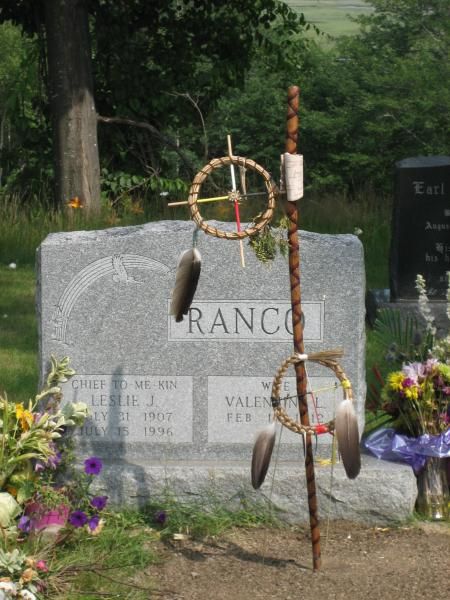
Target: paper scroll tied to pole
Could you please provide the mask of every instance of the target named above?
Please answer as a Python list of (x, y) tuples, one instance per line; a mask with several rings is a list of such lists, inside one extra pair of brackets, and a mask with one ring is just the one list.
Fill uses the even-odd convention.
[(284, 180), (287, 197), (287, 200), (291, 202), (295, 202), (303, 197), (303, 155), (284, 153), (282, 157), (284, 169)]

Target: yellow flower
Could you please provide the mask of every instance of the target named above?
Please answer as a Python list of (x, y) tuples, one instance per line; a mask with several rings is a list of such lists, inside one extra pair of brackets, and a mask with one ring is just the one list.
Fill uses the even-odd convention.
[(394, 372), (388, 375), (388, 384), (390, 388), (394, 391), (401, 391), (403, 388), (402, 383), (404, 379), (404, 374), (401, 372)]
[(78, 196), (76, 196), (72, 198), (67, 202), (67, 206), (71, 208), (78, 209), (83, 208), (83, 203)]
[(417, 400), (418, 398), (418, 388), (415, 386), (410, 386), (412, 387), (407, 387), (403, 388), (403, 391), (406, 398), (410, 400)]
[(25, 564), (28, 566), (26, 567), (34, 568), (36, 564), (36, 560), (35, 558), (30, 556), (25, 559)]
[(29, 567), (23, 571), (23, 572), (20, 578), (20, 579), (23, 583), (27, 583), (29, 582), (38, 575), (36, 571)]
[(15, 487), (8, 485), (6, 487), (7, 492), (13, 496), (13, 497), (17, 497), (18, 490)]
[(28, 431), (33, 422), (33, 414), (28, 410), (24, 409), (23, 404), (21, 403), (15, 405), (16, 411), (16, 417), (20, 424), (23, 431)]

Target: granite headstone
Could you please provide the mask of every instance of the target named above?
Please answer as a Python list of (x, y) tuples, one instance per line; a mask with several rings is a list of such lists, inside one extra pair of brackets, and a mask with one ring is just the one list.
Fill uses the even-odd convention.
[[(142, 226), (98, 231), (50, 234), (38, 249), (38, 307), (40, 327), (40, 368), (43, 377), (50, 355), (69, 356), (76, 375), (64, 385), (64, 401), (85, 401), (92, 415), (76, 437), (79, 456), (95, 454), (105, 460), (104, 489), (116, 502), (141, 503), (166, 485), (180, 495), (195, 495), (204, 486), (226, 480), (230, 496), (242, 486), (249, 490), (249, 469), (254, 436), (271, 418), (270, 391), (272, 379), (279, 365), (292, 353), (290, 291), (287, 259), (279, 256), (268, 266), (258, 261), (250, 248), (246, 248), (246, 269), (240, 267), (238, 244), (201, 234), (198, 245), (204, 262), (192, 310), (179, 324), (168, 313), (178, 255), (192, 245), (192, 222), (155, 222)], [(301, 231), (301, 263), (302, 303), (305, 315), (305, 346), (307, 352), (343, 347), (345, 354), (341, 364), (353, 384), (361, 432), (363, 427), (365, 390), (364, 277), (363, 249), (359, 240), (353, 235), (322, 235)], [(316, 396), (316, 406), (310, 405), (311, 422), (330, 420), (342, 396), (334, 386), (334, 375), (319, 365), (308, 364), (308, 374)], [(284, 429), (278, 459), (285, 462), (285, 477), (292, 477), (288, 461), (295, 461), (294, 476), (298, 477), (299, 437)], [(285, 377), (284, 402), (290, 415), (297, 414), (294, 371)], [(330, 455), (331, 436), (319, 436), (318, 457)]]
[(436, 300), (445, 298), (447, 287), (446, 271), (450, 270), (450, 157), (445, 156), (411, 157), (396, 163), (396, 179), (391, 247), (390, 274), (391, 300), (416, 299), (415, 280), (418, 273), (426, 278), (429, 297)]

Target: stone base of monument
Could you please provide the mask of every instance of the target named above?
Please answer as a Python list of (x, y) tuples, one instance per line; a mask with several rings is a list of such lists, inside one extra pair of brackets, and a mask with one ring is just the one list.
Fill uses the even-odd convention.
[[(388, 289), (370, 289), (366, 295), (366, 314), (367, 320), (370, 326), (374, 325), (377, 315), (379, 309), (386, 308), (393, 310), (399, 310), (403, 315), (408, 314), (416, 318), (418, 322), (425, 326), (424, 320), (419, 310), (418, 300), (408, 299), (398, 299), (395, 301), (390, 301), (390, 294)], [(450, 324), (447, 315), (447, 302), (442, 300), (433, 300), (428, 303), (433, 317), (434, 318), (438, 336), (441, 337), (447, 335)]]
[[(431, 314), (433, 315), (438, 337), (443, 337), (447, 335), (449, 331), (449, 320), (447, 316), (447, 302), (443, 301), (432, 301), (428, 304), (431, 310)], [(384, 304), (383, 307), (387, 308), (400, 310), (403, 314), (408, 313), (415, 317), (420, 322), (425, 323), (419, 310), (418, 303), (410, 300), (402, 300), (400, 299), (396, 301)]]
[[(261, 488), (255, 492), (250, 483), (250, 465), (239, 461), (231, 461), (220, 464), (215, 461), (189, 462), (182, 465), (169, 462), (145, 463), (105, 464), (102, 483), (113, 505), (142, 507), (148, 502), (169, 493), (182, 502), (220, 502), (225, 506), (238, 508), (244, 499), (247, 510), (253, 504), (267, 503), (268, 510), (273, 510), (280, 519), (292, 523), (307, 523), (309, 518), (303, 457), (299, 457), (299, 462), (281, 462), (276, 465), (274, 478), (272, 465)], [(334, 520), (343, 519), (367, 524), (380, 525), (404, 521), (412, 514), (417, 494), (416, 479), (411, 468), (402, 464), (378, 460), (364, 454), (360, 474), (356, 480), (348, 480), (341, 463), (332, 466), (316, 464), (316, 481), (320, 518)]]

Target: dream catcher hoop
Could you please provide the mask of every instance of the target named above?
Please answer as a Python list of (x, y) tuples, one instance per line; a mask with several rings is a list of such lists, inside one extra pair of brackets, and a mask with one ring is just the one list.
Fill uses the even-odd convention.
[[(188, 205), (192, 219), (205, 233), (222, 239), (239, 240), (256, 235), (267, 226), (273, 217), (278, 189), (271, 176), (264, 168), (251, 159), (243, 157), (231, 155), (213, 159), (196, 174), (189, 190)], [(200, 191), (207, 178), (216, 170), (228, 166), (235, 166), (255, 172), (262, 177), (267, 193), (267, 205), (263, 213), (258, 216), (250, 227), (232, 232), (222, 230), (209, 224), (201, 215), (198, 204)], [(221, 196), (208, 200), (223, 200), (227, 199), (232, 203), (239, 203), (241, 199), (256, 195), (261, 195), (261, 192), (251, 193), (239, 192), (233, 181), (232, 189), (227, 196)]]
[[(273, 217), (277, 196), (279, 191), (268, 171), (251, 159), (232, 155), (231, 136), (227, 137), (229, 156), (213, 159), (202, 168), (195, 176), (191, 184), (187, 201), (169, 203), (168, 206), (175, 206), (187, 204), (192, 218), (198, 228), (194, 232), (192, 248), (183, 252), (179, 259), (176, 274), (176, 279), (169, 312), (179, 323), (187, 314), (195, 294), (201, 270), (201, 256), (197, 246), (197, 234), (199, 229), (205, 233), (221, 239), (238, 240), (240, 245), (241, 266), (245, 267), (243, 244), (243, 238), (255, 236), (267, 227)], [(236, 222), (236, 231), (225, 231), (211, 225), (200, 214), (199, 204), (205, 202), (225, 201), (227, 200), (234, 206)], [(206, 198), (199, 198), (202, 187), (213, 172), (226, 166), (230, 166), (231, 184), (231, 190), (225, 195)], [(244, 198), (255, 197), (267, 194), (267, 204), (264, 210), (253, 219), (250, 226), (244, 229), (241, 228), (239, 205)], [(255, 173), (262, 181), (265, 190), (247, 193), (245, 175), (248, 171)], [(240, 168), (242, 192), (237, 187), (236, 181), (235, 166)]]
[[(257, 490), (264, 481), (268, 470), (275, 441), (275, 422), (279, 422), (284, 427), (295, 433), (305, 436), (325, 434), (336, 434), (338, 447), (347, 476), (351, 479), (356, 478), (359, 473), (361, 465), (360, 459), (358, 423), (353, 403), (353, 393), (351, 384), (337, 360), (343, 354), (342, 350), (330, 350), (307, 355), (295, 353), (283, 361), (273, 378), (271, 402), (273, 410), (273, 423), (258, 434), (253, 448), (251, 472), (252, 485)], [(335, 418), (326, 423), (304, 424), (291, 418), (281, 404), (281, 391), (284, 378), (289, 367), (306, 361), (313, 362), (329, 369), (333, 372), (343, 390), (343, 400), (338, 406)]]

